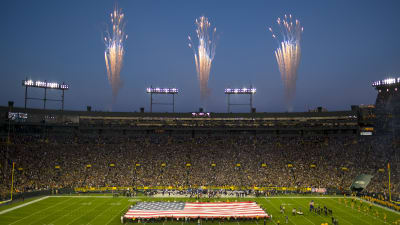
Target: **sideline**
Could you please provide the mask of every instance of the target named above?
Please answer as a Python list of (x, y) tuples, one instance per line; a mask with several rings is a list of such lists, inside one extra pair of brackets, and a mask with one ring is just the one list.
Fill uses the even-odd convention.
[(272, 199), (276, 198), (283, 199), (329, 199), (340, 198), (344, 198), (343, 196), (339, 197), (340, 196), (280, 196), (282, 197), (278, 196), (273, 196), (271, 197), (263, 197), (266, 199)]
[[(51, 195), (53, 196), (49, 196), (47, 197), (58, 198), (68, 197), (71, 198), (115, 198), (114, 196), (110, 195), (111, 196), (106, 195), (102, 196), (104, 195)], [(119, 196), (121, 197), (117, 197), (120, 198), (124, 196)]]
[[(0, 215), (1, 215), (14, 210), (40, 201), (49, 198), (61, 198), (65, 197), (72, 198), (115, 198), (112, 196), (99, 196), (93, 195), (95, 196), (87, 195), (54, 195), (50, 196), (45, 196), (41, 198), (22, 204), (11, 208), (0, 211)], [(347, 198), (352, 198), (348, 196), (345, 197), (341, 196), (273, 196), (271, 197), (264, 197), (265, 200), (272, 199), (326, 199)], [(375, 206), (394, 213), (400, 215), (400, 212), (380, 205), (375, 203), (372, 203)], [(152, 196), (152, 197), (141, 196), (137, 196), (133, 198), (129, 197), (122, 197), (134, 200), (138, 200), (144, 198), (151, 198), (153, 197), (158, 198), (162, 198), (164, 197), (158, 197)], [(365, 200), (357, 197), (356, 199), (369, 203), (371, 203), (371, 202)], [(182, 198), (187, 198), (186, 196), (182, 196)], [(247, 198), (242, 198), (245, 199), (251, 198), (253, 197), (249, 197)], [(168, 198), (166, 195), (164, 198)], [(177, 197), (178, 196), (173, 196), (173, 197)], [(230, 198), (234, 198), (236, 197), (232, 197)], [(117, 198), (121, 198), (121, 195), (120, 197)], [(170, 197), (169, 198), (172, 198), (172, 196)]]
[(44, 197), (28, 202), (14, 207), (0, 211), (0, 215), (1, 215), (14, 210), (28, 205), (38, 202), (45, 199), (49, 198), (51, 196), (44, 196)]
[(380, 208), (384, 209), (388, 211), (390, 211), (396, 214), (400, 214), (400, 212), (397, 211), (393, 209), (386, 207), (383, 206), (372, 202), (370, 202), (366, 200), (362, 199), (358, 197), (356, 199), (360, 200), (367, 203), (372, 203), (372, 205), (373, 205)]
[[(262, 198), (271, 199), (295, 199), (293, 198), (300, 199), (328, 199), (345, 198), (342, 196), (274, 196), (270, 197), (264, 197)], [(117, 198), (122, 198), (135, 199), (140, 200), (138, 199), (155, 198), (168, 198), (172, 199), (173, 198), (175, 200), (181, 198), (190, 198), (190, 196), (181, 195), (161, 196), (154, 195), (152, 196), (140, 196), (130, 197), (120, 196)], [(60, 198), (64, 197), (79, 198), (114, 198), (113, 196), (109, 195), (53, 195), (48, 197)], [(248, 199), (259, 198), (254, 196), (242, 197), (239, 198), (235, 196), (221, 196), (223, 197), (216, 198), (215, 199), (221, 199), (227, 198), (234, 199)], [(203, 197), (207, 199), (209, 199), (207, 197)], [(215, 198), (209, 198), (211, 199), (210, 200), (214, 199)]]

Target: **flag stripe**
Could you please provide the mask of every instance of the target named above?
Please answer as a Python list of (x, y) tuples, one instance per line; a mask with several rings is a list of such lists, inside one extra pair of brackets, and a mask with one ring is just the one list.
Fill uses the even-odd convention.
[(165, 209), (173, 208), (174, 210), (164, 210), (164, 207), (160, 210), (156, 208), (152, 209), (152, 204), (158, 204), (156, 203), (149, 203), (149, 206), (145, 206), (145, 210), (143, 207), (139, 207), (140, 209), (131, 208), (125, 215), (124, 217), (129, 219), (136, 218), (163, 218), (167, 217), (182, 218), (188, 217), (189, 218), (217, 218), (240, 217), (253, 218), (257, 217), (261, 218), (265, 217), (269, 217), (267, 213), (262, 209), (254, 202), (223, 202), (213, 203), (206, 202), (202, 203), (185, 203), (184, 208), (175, 210), (172, 205), (177, 203), (171, 203), (171, 206), (166, 205), (163, 202)]

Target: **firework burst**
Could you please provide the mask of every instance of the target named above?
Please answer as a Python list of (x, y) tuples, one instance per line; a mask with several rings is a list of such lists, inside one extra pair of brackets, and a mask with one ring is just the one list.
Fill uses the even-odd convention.
[(117, 95), (122, 83), (121, 84), (120, 73), (122, 68), (124, 55), (124, 42), (128, 37), (125, 33), (124, 28), (125, 30), (124, 14), (122, 13), (122, 9), (118, 9), (117, 6), (114, 9), (113, 13), (110, 14), (112, 27), (112, 31), (106, 31), (104, 39), (105, 45), (106, 46), (105, 53), (105, 62), (107, 70), (108, 79), (111, 85), (112, 89), (113, 98), (113, 102), (115, 102)]
[(278, 41), (278, 47), (275, 51), (275, 55), (281, 75), (282, 80), (284, 84), (285, 92), (285, 100), (288, 112), (293, 110), (293, 101), (295, 94), (296, 90), (297, 72), (300, 61), (301, 55), (301, 48), (300, 44), (303, 28), (300, 23), (296, 18), (293, 22), (292, 15), (285, 15), (283, 19), (279, 18), (278, 17), (277, 22), (280, 32), (280, 37), (278, 37), (270, 27), (269, 30), (272, 34), (272, 37)]
[(188, 35), (189, 43), (189, 47), (193, 49), (196, 68), (197, 75), (200, 85), (201, 97), (203, 101), (207, 96), (209, 92), (208, 86), (208, 82), (211, 68), (213, 59), (214, 59), (216, 47), (216, 28), (211, 28), (211, 24), (206, 16), (202, 16), (195, 20), (195, 23), (197, 27), (196, 32), (196, 36), (198, 40), (198, 44), (197, 48), (194, 46), (192, 38)]

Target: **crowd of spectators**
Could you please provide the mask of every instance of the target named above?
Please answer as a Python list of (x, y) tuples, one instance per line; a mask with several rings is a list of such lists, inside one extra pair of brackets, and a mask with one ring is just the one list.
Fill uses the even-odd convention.
[(159, 135), (143, 137), (117, 137), (113, 136), (79, 137), (64, 136), (60, 137), (21, 136), (12, 138), (10, 142), (3, 141), (0, 147), (0, 193), (3, 197), (10, 192), (12, 163), (15, 162), (14, 189), (18, 192), (58, 188), (122, 186), (126, 187), (139, 186), (190, 186), (289, 187), (308, 187), (335, 188), (341, 190), (348, 190), (355, 177), (363, 173), (374, 175), (366, 190), (370, 192), (388, 194), (388, 182), (387, 163), (391, 163), (392, 192), (396, 194), (400, 193), (400, 152), (395, 150), (400, 148), (400, 143), (391, 137), (263, 137), (245, 136), (209, 137), (174, 137)]

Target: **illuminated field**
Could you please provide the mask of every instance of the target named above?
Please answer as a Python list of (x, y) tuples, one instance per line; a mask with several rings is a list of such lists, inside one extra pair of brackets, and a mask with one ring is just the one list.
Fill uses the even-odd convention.
[[(86, 195), (82, 196), (70, 196), (39, 198), (40, 200), (28, 205), (29, 201), (0, 207), (0, 224), (25, 224), (55, 224), (103, 224), (121, 224), (120, 217), (126, 212), (129, 207), (139, 201), (196, 201), (195, 199), (181, 198), (153, 198), (141, 197), (133, 198), (105, 196), (93, 196)], [(267, 220), (266, 224), (277, 224), (279, 220), (281, 224), (286, 224), (285, 216), (288, 215), (288, 224), (301, 225), (305, 225), (326, 223), (331, 224), (332, 219), (330, 215), (312, 213), (308, 211), (309, 202), (314, 199), (315, 205), (326, 206), (333, 211), (333, 216), (338, 220), (340, 225), (345, 224), (362, 224), (371, 225), (384, 224), (384, 215), (387, 214), (387, 224), (392, 224), (396, 219), (400, 219), (400, 214), (395, 212), (390, 211), (377, 206), (372, 206), (370, 213), (362, 210), (370, 205), (364, 202), (359, 213), (358, 209), (359, 201), (357, 200), (353, 209), (348, 198), (346, 207), (342, 198), (332, 197), (320, 198), (316, 197), (288, 196), (283, 197), (263, 198), (232, 198), (228, 201), (239, 201), (248, 200), (258, 202), (272, 216), (272, 220)], [(202, 224), (235, 225), (247, 224), (258, 225), (264, 224), (264, 220), (259, 220), (237, 221), (202, 221)], [(186, 222), (169, 220), (157, 223), (152, 222), (152, 224), (175, 225), (182, 225)], [(293, 208), (300, 209), (304, 212), (303, 216), (299, 215), (293, 216), (291, 212)], [(225, 198), (223, 199), (203, 199), (203, 201), (225, 201), (229, 199)], [(280, 205), (284, 205), (286, 209), (284, 214), (280, 214), (279, 209)], [(198, 224), (196, 220), (187, 224)], [(374, 216), (377, 211), (379, 216)], [(13, 209), (7, 212), (3, 211)]]

